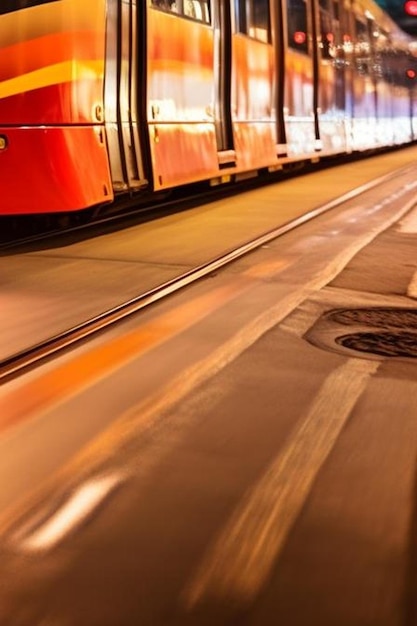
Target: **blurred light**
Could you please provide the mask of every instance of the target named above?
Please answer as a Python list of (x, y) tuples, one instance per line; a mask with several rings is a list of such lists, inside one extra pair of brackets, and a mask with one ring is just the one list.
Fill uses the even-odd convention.
[(407, 78), (411, 79), (415, 79), (416, 77), (416, 71), (413, 69), (410, 68), (406, 70), (406, 74)]
[(403, 6), (405, 13), (411, 16), (416, 16), (417, 18), (417, 0), (407, 0), (404, 4)]
[(300, 45), (305, 43), (306, 39), (306, 33), (302, 31), (296, 31), (293, 36), (295, 43), (299, 44)]
[(91, 479), (79, 487), (62, 507), (56, 511), (54, 515), (24, 540), (21, 545), (22, 549), (26, 551), (31, 551), (46, 550), (54, 546), (90, 515), (103, 501), (109, 494), (121, 481), (123, 477), (119, 474), (114, 474)]

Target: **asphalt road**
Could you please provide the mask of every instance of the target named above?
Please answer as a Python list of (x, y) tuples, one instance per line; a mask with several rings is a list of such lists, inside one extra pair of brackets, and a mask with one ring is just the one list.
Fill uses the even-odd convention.
[[(84, 346), (0, 390), (0, 626), (302, 626), (414, 626), (417, 622), (416, 464), (417, 448), (417, 364), (413, 356), (384, 357), (338, 345), (338, 337), (366, 332), (373, 346), (389, 331), (393, 340), (407, 330), (413, 352), (417, 225), (415, 173), (411, 173), (305, 225)], [(352, 311), (342, 322), (327, 318), (329, 311)], [(405, 308), (405, 323), (395, 326), (391, 315)], [(382, 307), (387, 317), (373, 317)], [(365, 311), (359, 323), (355, 311)]]

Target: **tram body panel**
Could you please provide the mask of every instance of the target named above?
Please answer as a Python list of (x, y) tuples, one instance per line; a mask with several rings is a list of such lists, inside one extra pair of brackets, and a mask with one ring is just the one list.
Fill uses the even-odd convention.
[(0, 151), (0, 186), (2, 190), (0, 212), (4, 214), (72, 211), (112, 200), (113, 196), (104, 137), (100, 120), (103, 103), (105, 0), (99, 0), (91, 6), (82, 0), (60, 0), (0, 14), (0, 120), (4, 149)]
[(377, 143), (382, 146), (387, 145), (393, 145), (395, 141), (395, 129), (392, 116), (392, 104), (393, 98), (392, 87), (383, 80), (379, 80), (377, 87), (377, 109), (376, 113), (377, 119)]
[(206, 24), (150, 8), (148, 17), (148, 121), (154, 183), (154, 188), (159, 189), (192, 182), (218, 175), (217, 149), (213, 114), (214, 54), (213, 29)]
[(54, 127), (44, 128), (32, 126), (27, 128), (22, 132), (21, 128), (0, 127), (0, 136), (7, 136), (10, 146), (0, 154), (0, 169), (1, 193), (0, 210), (2, 214), (20, 214), (68, 211), (94, 205), (98, 201), (108, 202), (112, 200), (113, 196), (109, 175), (107, 153), (103, 139), (102, 126), (92, 126)]
[(239, 34), (233, 36), (232, 45), (232, 85), (231, 102), (232, 120), (238, 171), (272, 165), (276, 160), (275, 116), (273, 112), (273, 90), (275, 70), (273, 49), (271, 45)]
[(394, 125), (394, 142), (399, 145), (406, 143), (412, 139), (412, 124), (410, 118), (411, 98), (413, 97), (405, 87), (397, 86), (395, 90), (394, 107), (394, 111), (393, 115), (395, 120)]
[(97, 105), (102, 105), (105, 43), (105, 0), (99, 0), (91, 5), (82, 0), (62, 0), (19, 10), (0, 16), (0, 124), (28, 124), (97, 123), (96, 110)]
[(285, 84), (285, 103), (284, 108), (286, 128), (288, 157), (301, 157), (308, 154), (314, 154), (315, 146), (315, 136), (313, 110), (313, 70), (311, 58), (288, 47), (286, 51)]
[[(326, 60), (321, 62), (320, 69), (319, 110), (319, 119), (321, 150), (322, 154), (334, 154), (348, 151), (348, 144), (346, 118), (347, 114), (345, 102), (338, 104), (338, 89), (341, 89), (338, 83), (338, 71), (340, 75), (344, 70), (336, 71), (331, 61)], [(344, 83), (344, 77), (342, 79)]]

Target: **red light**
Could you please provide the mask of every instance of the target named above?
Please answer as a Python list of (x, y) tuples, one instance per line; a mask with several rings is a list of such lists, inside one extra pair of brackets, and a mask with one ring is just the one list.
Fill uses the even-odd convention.
[(304, 44), (306, 40), (306, 33), (302, 31), (296, 31), (293, 36), (294, 40), (294, 42), (300, 45)]
[(407, 0), (404, 4), (403, 6), (405, 13), (411, 16), (416, 16), (417, 18), (417, 0)]
[(407, 69), (406, 72), (406, 76), (410, 79), (415, 79), (417, 74), (415, 73), (417, 72), (413, 69)]

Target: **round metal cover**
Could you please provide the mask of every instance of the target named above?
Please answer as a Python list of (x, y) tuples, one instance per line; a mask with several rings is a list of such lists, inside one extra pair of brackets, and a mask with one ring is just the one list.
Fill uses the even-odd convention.
[[(311, 343), (325, 349), (364, 358), (374, 358), (393, 357), (403, 359), (417, 358), (417, 309), (393, 307), (362, 307), (360, 308), (352, 308), (334, 309), (323, 314), (306, 334), (305, 338)], [(351, 328), (351, 332), (347, 333), (347, 326)]]
[(375, 307), (375, 308), (342, 309), (331, 311), (328, 315), (328, 319), (336, 323), (346, 325), (363, 325), (376, 327), (411, 328), (417, 330), (417, 309), (407, 309)]
[(391, 357), (406, 357), (417, 358), (417, 333), (401, 331), (395, 332), (359, 332), (341, 336), (336, 338), (336, 343), (352, 350), (356, 350), (362, 352), (368, 352), (382, 356)]

